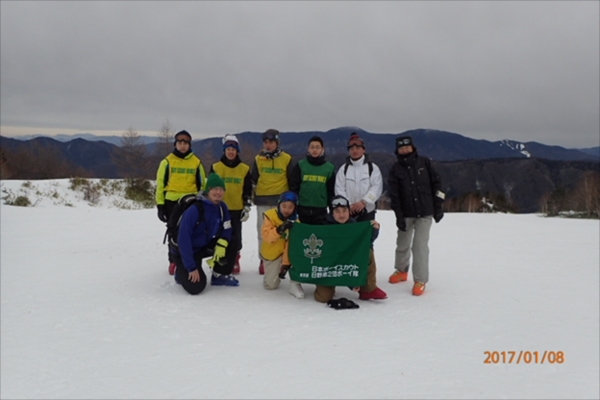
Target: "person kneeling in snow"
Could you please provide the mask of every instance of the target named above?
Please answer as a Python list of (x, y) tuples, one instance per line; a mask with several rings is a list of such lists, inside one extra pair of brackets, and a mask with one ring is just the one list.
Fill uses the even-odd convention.
[[(263, 240), (261, 246), (261, 259), (264, 263), (264, 270), (263, 287), (268, 290), (278, 289), (281, 279), (290, 267), (288, 250), (289, 240), (289, 231), (295, 223), (299, 223), (298, 217), (296, 211), (298, 200), (297, 196), (294, 192), (288, 191), (281, 194), (279, 198), (277, 207), (266, 211), (263, 215), (262, 236)], [(289, 293), (299, 299), (303, 299), (305, 295), (300, 283), (294, 281), (290, 281)]]
[(202, 268), (202, 259), (213, 256), (207, 262), (212, 269), (211, 286), (239, 286), (239, 282), (231, 275), (232, 265), (224, 261), (231, 255), (226, 253), (236, 250), (227, 248), (232, 235), (229, 211), (226, 204), (222, 201), (225, 190), (224, 180), (218, 175), (213, 173), (208, 177), (204, 195), (198, 194), (199, 206), (191, 205), (182, 215), (178, 233), (178, 248), (171, 246), (172, 255), (177, 267), (175, 271), (175, 280), (189, 293), (195, 295), (200, 293), (206, 288), (207, 278)]
[[(387, 298), (387, 294), (376, 285), (376, 266), (372, 243), (369, 258), (369, 265), (367, 275), (367, 284), (361, 287), (353, 289), (359, 291), (359, 299), (364, 300), (381, 300)], [(350, 217), (350, 204), (348, 199), (340, 195), (336, 195), (332, 200), (330, 206), (330, 213), (326, 216), (324, 224), (344, 224), (357, 222), (355, 219)], [(315, 300), (322, 303), (326, 303), (333, 299), (335, 295), (335, 287), (331, 286), (316, 285), (314, 296)], [(373, 227), (372, 242), (378, 237), (380, 225), (376, 220), (369, 221)]]

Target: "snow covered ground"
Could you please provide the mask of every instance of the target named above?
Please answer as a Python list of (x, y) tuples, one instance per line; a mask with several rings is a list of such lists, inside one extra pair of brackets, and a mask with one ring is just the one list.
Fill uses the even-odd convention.
[[(32, 182), (39, 192), (56, 191), (55, 197), (41, 197), (34, 208), (1, 205), (1, 398), (145, 398), (261, 398), (265, 399), (304, 398), (376, 399), (425, 398), (599, 398), (599, 311), (600, 221), (543, 217), (536, 215), (479, 214), (449, 214), (432, 228), (429, 284), (423, 297), (411, 296), (411, 282), (392, 285), (386, 281), (393, 268), (396, 229), (392, 212), (377, 212), (383, 229), (375, 244), (379, 285), (390, 297), (381, 302), (356, 300), (357, 294), (343, 287), (337, 293), (360, 303), (360, 309), (336, 311), (312, 300), (312, 286), (306, 285), (307, 298), (299, 301), (288, 294), (286, 280), (277, 292), (262, 289), (257, 260), (255, 213), (244, 226), (241, 284), (239, 288), (209, 287), (200, 296), (188, 296), (167, 272), (166, 248), (162, 243), (164, 225), (157, 220), (155, 209), (121, 210), (102, 200), (94, 208), (68, 189), (68, 180)], [(23, 181), (2, 181), (2, 188), (18, 192)], [(498, 352), (499, 362), (486, 364), (486, 352)], [(560, 351), (564, 362), (548, 362)]]

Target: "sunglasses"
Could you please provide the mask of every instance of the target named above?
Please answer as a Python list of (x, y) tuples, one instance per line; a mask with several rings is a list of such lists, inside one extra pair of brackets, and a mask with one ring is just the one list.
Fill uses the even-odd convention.
[(184, 140), (176, 140), (176, 143), (183, 143), (190, 144), (190, 141)]
[(349, 208), (349, 201), (343, 198), (336, 198), (338, 199), (334, 199), (331, 204), (331, 208), (334, 209), (340, 207), (344, 207)]

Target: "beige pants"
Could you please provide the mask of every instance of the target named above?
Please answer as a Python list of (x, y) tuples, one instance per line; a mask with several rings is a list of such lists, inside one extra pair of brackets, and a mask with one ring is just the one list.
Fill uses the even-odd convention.
[(279, 276), (281, 269), (283, 256), (271, 261), (263, 259), (265, 272), (263, 278), (263, 285), (265, 289), (271, 290), (276, 289), (279, 287), (281, 280)]
[[(367, 284), (359, 288), (364, 292), (369, 292), (373, 291), (376, 287), (376, 264), (374, 256), (374, 252), (371, 248), (369, 259), (369, 266), (367, 274)], [(319, 285), (316, 285), (314, 296), (315, 300), (322, 303), (325, 303), (334, 298), (335, 294), (335, 287)]]

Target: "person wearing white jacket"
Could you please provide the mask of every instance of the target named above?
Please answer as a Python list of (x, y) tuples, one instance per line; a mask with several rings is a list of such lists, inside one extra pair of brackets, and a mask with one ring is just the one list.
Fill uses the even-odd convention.
[(335, 195), (343, 196), (349, 200), (351, 216), (359, 222), (374, 220), (376, 211), (376, 203), (383, 191), (383, 185), (381, 172), (378, 166), (374, 163), (369, 161), (364, 142), (356, 132), (353, 132), (347, 144), (349, 155), (343, 165), (339, 167), (336, 175), (335, 188)]

